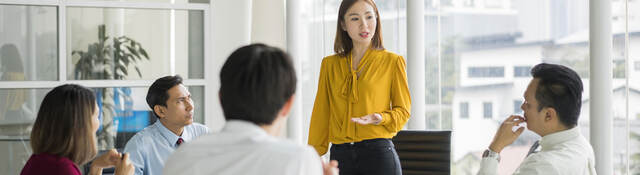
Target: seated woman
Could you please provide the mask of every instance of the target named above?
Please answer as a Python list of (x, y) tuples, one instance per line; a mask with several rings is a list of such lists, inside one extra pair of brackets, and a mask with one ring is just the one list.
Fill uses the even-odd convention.
[[(91, 90), (79, 85), (67, 84), (56, 87), (47, 94), (43, 100), (31, 133), (31, 145), (33, 153), (21, 171), (21, 175), (49, 174), (82, 175), (78, 167), (83, 165), (93, 159), (97, 153), (96, 138), (95, 134), (99, 126), (98, 115), (99, 111), (94, 94)], [(102, 169), (115, 166), (116, 170), (116, 175), (128, 175), (133, 174), (133, 166), (130, 162), (127, 154), (122, 155), (114, 149), (94, 159), (89, 174), (102, 174)]]

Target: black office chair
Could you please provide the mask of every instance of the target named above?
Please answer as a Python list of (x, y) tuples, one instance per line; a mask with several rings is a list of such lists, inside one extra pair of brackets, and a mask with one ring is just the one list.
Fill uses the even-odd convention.
[(399, 132), (392, 140), (399, 157), (404, 175), (423, 175), (427, 174), (432, 175), (450, 175), (451, 143), (451, 131), (426, 131), (404, 130)]

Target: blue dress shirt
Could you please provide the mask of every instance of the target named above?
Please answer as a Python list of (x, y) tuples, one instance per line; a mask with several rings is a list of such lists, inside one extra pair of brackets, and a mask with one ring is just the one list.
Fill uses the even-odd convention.
[(178, 136), (165, 127), (160, 121), (156, 121), (154, 124), (147, 127), (132, 137), (127, 143), (123, 152), (130, 154), (130, 159), (135, 167), (135, 175), (162, 175), (165, 160), (172, 154), (177, 147), (177, 139), (182, 138), (186, 143), (200, 136), (205, 134), (209, 131), (207, 127), (201, 124), (195, 123), (184, 127), (184, 130), (182, 136)]

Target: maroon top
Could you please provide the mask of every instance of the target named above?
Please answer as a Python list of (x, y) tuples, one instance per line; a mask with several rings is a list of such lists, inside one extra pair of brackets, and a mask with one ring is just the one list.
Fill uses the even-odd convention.
[(81, 175), (81, 173), (74, 163), (69, 159), (65, 157), (61, 157), (53, 155), (46, 153), (40, 153), (42, 154), (32, 155), (26, 163), (21, 172), (21, 175), (38, 175), (42, 174), (57, 175)]

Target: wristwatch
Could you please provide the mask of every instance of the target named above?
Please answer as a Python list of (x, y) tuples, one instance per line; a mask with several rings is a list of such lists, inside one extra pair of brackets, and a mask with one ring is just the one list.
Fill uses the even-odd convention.
[(495, 152), (490, 149), (487, 149), (483, 152), (482, 157), (485, 158), (493, 158), (497, 160), (498, 162), (500, 161), (500, 157), (499, 153)]

